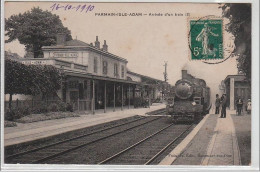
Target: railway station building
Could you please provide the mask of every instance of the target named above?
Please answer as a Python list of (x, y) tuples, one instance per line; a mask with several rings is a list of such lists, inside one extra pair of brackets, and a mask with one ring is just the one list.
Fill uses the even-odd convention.
[(107, 108), (111, 108), (115, 111), (115, 107), (121, 107), (121, 109), (129, 108), (134, 105), (134, 101), (138, 98), (144, 98), (148, 99), (150, 103), (157, 99), (158, 100), (162, 99), (162, 92), (163, 87), (160, 87), (166, 83), (163, 81), (146, 76), (128, 70), (127, 65), (128, 61), (126, 59), (108, 52), (108, 46), (105, 39), (102, 46), (101, 46), (97, 36), (94, 44), (89, 44), (76, 39), (68, 41), (65, 40), (65, 35), (59, 34), (57, 37), (57, 44), (52, 46), (46, 46), (42, 47), (44, 58), (28, 58), (18, 59), (24, 64), (52, 65), (62, 70), (65, 75), (65, 79), (64, 79), (60, 90), (52, 95), (48, 96), (49, 100), (59, 100), (72, 104), (74, 109), (79, 110), (90, 111), (94, 114), (96, 109), (102, 109), (106, 112)]
[(246, 104), (248, 99), (251, 99), (251, 89), (250, 82), (247, 81), (245, 75), (243, 74), (239, 74), (235, 75), (228, 75), (224, 80), (225, 88), (225, 92), (227, 96), (227, 103), (230, 110), (235, 110), (236, 108), (236, 101), (238, 98), (239, 96), (242, 100), (243, 99), (244, 106), (243, 106), (244, 108)]

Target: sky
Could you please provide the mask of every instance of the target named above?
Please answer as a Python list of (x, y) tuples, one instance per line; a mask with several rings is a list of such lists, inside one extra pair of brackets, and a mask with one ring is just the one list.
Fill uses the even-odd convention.
[[(181, 78), (181, 70), (186, 69), (191, 74), (206, 81), (209, 87), (211, 87), (212, 95), (219, 93), (219, 85), (221, 81), (225, 79), (227, 75), (237, 74), (237, 66), (235, 57), (229, 59), (222, 63), (216, 64), (207, 64), (199, 60), (190, 60), (190, 53), (188, 39), (189, 30), (188, 23), (189, 18), (199, 18), (210, 15), (221, 16), (221, 10), (217, 4), (181, 3), (93, 3), (89, 2), (85, 3), (63, 2), (59, 2), (60, 6), (73, 5), (71, 6), (85, 5), (83, 4), (94, 6), (93, 11), (83, 12), (72, 10), (65, 10), (63, 7), (52, 11), (53, 2), (5, 2), (5, 18), (22, 13), (29, 10), (33, 7), (40, 7), (41, 9), (50, 11), (55, 14), (59, 15), (62, 22), (71, 31), (72, 37), (85, 42), (90, 43), (95, 41), (96, 36), (98, 36), (102, 46), (104, 39), (107, 43), (109, 52), (124, 58), (128, 60), (127, 68), (134, 72), (163, 80), (164, 64), (166, 61), (168, 63), (167, 70), (169, 83), (174, 85), (177, 80)], [(10, 43), (5, 44), (5, 49), (17, 53), (23, 57), (25, 53), (24, 47), (17, 40)], [(148, 14), (147, 16), (98, 16), (97, 13), (110, 13), (139, 13)], [(233, 45), (232, 36), (224, 30), (223, 36), (224, 40), (224, 48), (228, 45)], [(150, 16), (149, 13), (153, 13), (172, 14), (175, 16)], [(189, 17), (185, 16), (186, 13), (190, 13)], [(217, 62), (215, 59), (208, 62)], [(179, 17), (174, 15), (179, 13)], [(228, 22), (225, 18), (224, 23)]]

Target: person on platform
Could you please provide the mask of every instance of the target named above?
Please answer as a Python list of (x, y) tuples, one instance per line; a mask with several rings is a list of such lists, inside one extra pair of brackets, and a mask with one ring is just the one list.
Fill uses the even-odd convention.
[(248, 99), (247, 103), (246, 108), (247, 113), (250, 114), (251, 112), (251, 99)]
[(216, 98), (215, 105), (216, 109), (215, 110), (215, 114), (219, 114), (220, 101), (221, 101), (218, 94), (216, 94)]
[(221, 117), (219, 118), (226, 118), (226, 111), (227, 101), (226, 94), (223, 94), (221, 98), (221, 108), (222, 106), (221, 113)]
[(243, 101), (240, 96), (239, 96), (237, 100), (236, 99), (236, 103), (237, 111), (238, 115), (241, 115), (241, 113), (243, 106)]

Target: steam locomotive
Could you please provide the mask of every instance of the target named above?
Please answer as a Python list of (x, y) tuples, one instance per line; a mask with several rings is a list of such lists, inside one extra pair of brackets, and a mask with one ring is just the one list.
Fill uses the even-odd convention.
[(167, 102), (166, 111), (169, 116), (170, 114), (174, 121), (178, 122), (179, 121), (193, 121), (191, 122), (197, 121), (203, 116), (209, 113), (210, 107), (211, 109), (210, 96), (210, 89), (207, 85), (205, 81), (202, 79), (196, 78), (193, 76), (187, 73), (187, 70), (182, 70), (182, 79), (178, 80), (175, 85), (174, 88), (173, 92), (172, 97), (168, 98)]

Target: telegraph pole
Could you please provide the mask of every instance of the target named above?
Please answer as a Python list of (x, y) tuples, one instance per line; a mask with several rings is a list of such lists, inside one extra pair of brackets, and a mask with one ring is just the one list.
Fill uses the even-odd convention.
[(164, 65), (163, 65), (165, 68), (165, 70), (163, 74), (164, 74), (164, 78), (165, 84), (163, 84), (162, 98), (164, 101), (164, 98), (167, 92), (167, 83), (168, 79), (167, 70), (167, 63), (166, 61)]
[(166, 61), (164, 65), (163, 65), (165, 68), (165, 72), (163, 73), (164, 75), (164, 79), (166, 83), (168, 81), (167, 68), (167, 63)]

